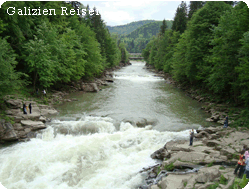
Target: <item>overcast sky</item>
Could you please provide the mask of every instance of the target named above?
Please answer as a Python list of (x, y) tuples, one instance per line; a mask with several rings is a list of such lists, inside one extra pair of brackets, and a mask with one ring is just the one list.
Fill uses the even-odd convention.
[[(106, 24), (110, 26), (123, 25), (134, 21), (145, 20), (163, 20), (164, 18), (167, 20), (173, 20), (177, 8), (181, 1), (165, 1), (155, 0), (157, 1), (149, 0), (138, 0), (140, 1), (132, 0), (134, 1), (128, 0), (123, 0), (119, 1), (80, 1), (85, 7), (88, 3), (91, 8), (96, 7), (99, 11), (102, 17)], [(189, 1), (186, 1), (187, 5), (189, 4)]]

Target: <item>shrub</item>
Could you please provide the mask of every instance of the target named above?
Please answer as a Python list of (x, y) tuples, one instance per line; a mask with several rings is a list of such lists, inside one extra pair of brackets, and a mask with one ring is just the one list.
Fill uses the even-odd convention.
[(234, 183), (228, 188), (231, 189), (242, 189), (243, 188), (248, 184), (249, 180), (250, 179), (247, 179), (245, 174), (244, 174), (242, 179), (238, 178), (235, 178)]
[(209, 163), (207, 167), (209, 167), (213, 166), (214, 162), (213, 160), (211, 163)]
[(219, 185), (218, 181), (217, 183), (213, 184), (208, 187), (210, 189), (216, 189)]
[(174, 167), (173, 163), (171, 163), (169, 164), (164, 166), (164, 169), (168, 171), (172, 171), (174, 168)]
[(219, 183), (225, 185), (227, 184), (228, 180), (222, 175), (221, 175)]

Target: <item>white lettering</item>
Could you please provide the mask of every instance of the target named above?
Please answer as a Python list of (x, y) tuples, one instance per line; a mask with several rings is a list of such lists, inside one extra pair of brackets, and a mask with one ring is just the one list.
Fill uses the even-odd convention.
[(55, 10), (56, 9), (49, 9), (50, 12), (49, 15), (52, 15), (51, 11), (52, 12), (53, 10), (54, 14), (55, 15), (56, 15)]
[(24, 15), (22, 13), (22, 9), (18, 9), (18, 15)]
[(70, 10), (70, 15), (75, 15), (75, 10), (73, 9)]
[[(9, 7), (7, 10), (7, 12), (9, 15), (14, 15), (15, 14), (15, 7)], [(12, 13), (13, 14), (9, 13), (9, 10), (10, 8), (14, 9), (12, 12)]]
[(99, 10), (96, 10), (96, 15), (99, 15)]
[[(64, 15), (64, 13), (67, 15), (69, 15), (66, 13), (67, 8), (66, 7), (61, 7), (62, 10), (62, 14), (61, 15)], [(66, 9), (66, 10), (63, 10), (63, 9)], [(63, 13), (63, 12), (65, 12)]]
[(94, 10), (92, 9), (90, 9), (89, 12), (90, 15), (92, 16), (94, 12)]
[(80, 9), (77, 9), (77, 15), (80, 15)]
[[(43, 15), (48, 15), (48, 10), (49, 9), (44, 9), (43, 11)], [(47, 14), (45, 14), (46, 12)]]
[(41, 15), (41, 11), (40, 6), (38, 10), (38, 15)]
[(32, 15), (37, 15), (37, 9), (32, 9), (32, 13), (33, 11)]
[(26, 7), (24, 7), (24, 14), (22, 15), (27, 15), (26, 11)]
[(86, 15), (86, 9), (82, 9), (82, 15)]

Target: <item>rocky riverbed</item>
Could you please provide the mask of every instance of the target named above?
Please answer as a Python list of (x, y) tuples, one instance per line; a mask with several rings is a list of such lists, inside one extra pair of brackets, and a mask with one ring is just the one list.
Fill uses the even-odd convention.
[[(189, 141), (172, 141), (168, 142), (160, 149), (154, 152), (150, 158), (157, 159), (160, 163), (155, 166), (145, 168), (140, 172), (146, 172), (148, 176), (146, 180), (146, 185), (141, 186), (140, 188), (162, 189), (207, 189), (215, 185), (221, 189), (228, 189), (233, 183), (236, 177), (233, 173), (238, 160), (238, 157), (244, 145), (249, 146), (249, 130), (247, 129), (241, 128), (237, 130), (230, 127), (226, 128), (220, 127), (210, 127), (200, 130), (196, 130), (193, 146), (189, 146)], [(223, 183), (221, 182), (223, 178)]]
[[(217, 123), (218, 127), (211, 127), (200, 130), (196, 130), (195, 138), (193, 146), (189, 146), (189, 140), (183, 141), (171, 141), (165, 144), (165, 146), (160, 149), (155, 151), (150, 157), (158, 160), (159, 164), (151, 167), (145, 168), (141, 171), (147, 173), (146, 184), (139, 187), (141, 188), (162, 189), (207, 189), (213, 187), (221, 189), (228, 189), (233, 183), (236, 177), (233, 173), (238, 160), (239, 155), (244, 145), (249, 146), (249, 129), (238, 127), (237, 129), (228, 127), (223, 129), (223, 125), (225, 118), (229, 111), (228, 105), (224, 104), (216, 104), (201, 96), (196, 91), (179, 86), (172, 78), (169, 74), (156, 70), (150, 65), (146, 64), (146, 69), (156, 73), (156, 75), (164, 78), (168, 84), (172, 84), (186, 92), (186, 95), (204, 104), (201, 108), (206, 112), (211, 114), (211, 117), (205, 120), (212, 123)], [(234, 118), (238, 116), (237, 112), (236, 114), (230, 115), (229, 125), (234, 122)], [(219, 183), (223, 180), (225, 180), (223, 184)]]

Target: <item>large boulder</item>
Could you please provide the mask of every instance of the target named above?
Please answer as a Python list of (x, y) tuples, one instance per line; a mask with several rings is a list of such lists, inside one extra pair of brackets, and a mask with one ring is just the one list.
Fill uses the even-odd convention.
[(81, 85), (81, 89), (86, 92), (98, 92), (99, 91), (98, 87), (96, 83), (82, 83)]
[(46, 128), (45, 124), (43, 122), (39, 121), (26, 120), (22, 120), (21, 123), (23, 126), (29, 127), (33, 130), (37, 130)]
[(171, 156), (171, 154), (166, 150), (168, 149), (162, 148), (156, 151), (152, 154), (151, 153), (151, 158), (154, 159), (158, 159), (163, 160), (165, 158), (170, 158)]
[(170, 174), (166, 177), (162, 178), (162, 179), (158, 184), (158, 186), (162, 189), (182, 189), (184, 188), (183, 181), (188, 180), (193, 174), (182, 175)]
[(195, 138), (201, 138), (205, 137), (210, 139), (211, 137), (211, 136), (208, 132), (204, 131), (202, 131), (194, 135)]
[(22, 108), (22, 104), (23, 100), (19, 99), (7, 99), (9, 100), (5, 100), (5, 101), (9, 107), (15, 109)]
[(196, 178), (196, 182), (200, 183), (213, 182), (215, 178), (217, 178), (221, 176), (221, 172), (219, 170), (219, 166), (213, 166), (211, 167), (207, 167), (201, 168), (198, 172), (198, 174)]
[(41, 115), (44, 116), (50, 115), (54, 115), (58, 113), (58, 111), (54, 109), (41, 109)]
[(1, 120), (0, 125), (0, 140), (3, 141), (14, 141), (18, 139), (18, 137), (12, 125), (13, 124), (7, 123), (6, 124), (4, 120)]
[(163, 161), (162, 166), (164, 169), (164, 166), (168, 165), (175, 162), (177, 160), (184, 162), (188, 162), (190, 163), (197, 164), (201, 162), (206, 160), (208, 156), (207, 154), (199, 152), (187, 152), (189, 153), (182, 151), (180, 151), (175, 154), (169, 159), (165, 161)]
[(206, 139), (202, 141), (206, 146), (211, 147), (216, 147), (221, 145), (221, 142), (216, 140), (210, 140)]

